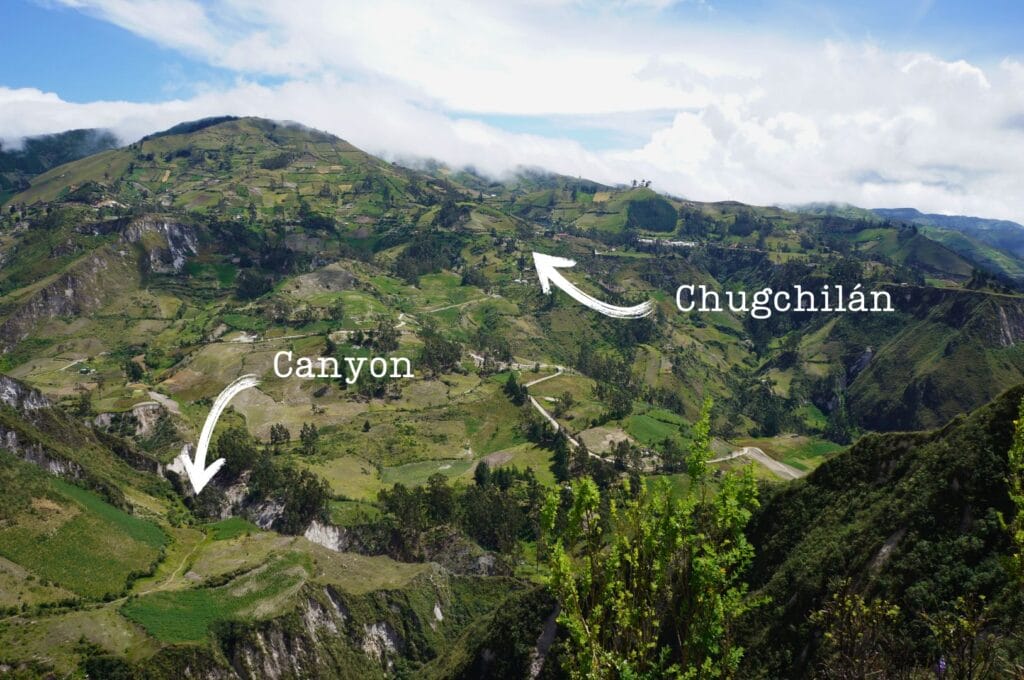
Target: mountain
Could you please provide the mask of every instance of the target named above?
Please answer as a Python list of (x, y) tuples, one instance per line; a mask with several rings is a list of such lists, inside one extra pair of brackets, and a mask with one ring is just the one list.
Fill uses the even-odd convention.
[[(770, 600), (749, 624), (752, 638), (747, 677), (804, 677), (823, 642), (821, 625), (811, 615), (826, 606), (826, 598), (844, 583), (853, 584), (849, 591), (899, 607), (898, 618), (891, 622), (896, 637), (890, 641), (887, 673), (896, 675), (908, 665), (927, 668), (950, 649), (937, 649), (929, 639), (928, 616), (937, 617), (945, 602), (979, 595), (991, 603), (989, 632), (1019, 630), (1024, 616), (1017, 583), (1010, 581), (1002, 563), (1012, 550), (997, 518), (1013, 513), (1004, 480), (1008, 473), (1007, 454), (1024, 389), (1016, 387), (974, 413), (956, 418), (937, 431), (865, 436), (844, 454), (825, 463), (809, 477), (770, 494), (750, 529), (757, 554), (752, 572), (753, 586)], [(1012, 677), (1001, 671), (982, 677)]]
[(31, 178), (59, 165), (119, 146), (117, 138), (109, 131), (98, 129), (79, 129), (60, 133), (24, 138), (19, 148), (5, 149), (0, 143), (0, 203), (19, 191), (27, 187)]
[(897, 209), (873, 209), (875, 214), (888, 219), (960, 232), (974, 239), (1019, 258), (1024, 258), (1024, 226), (1012, 221), (963, 216), (935, 214), (926, 214), (912, 208), (901, 208)]
[[(33, 674), (87, 674), (91, 677), (228, 677), (524, 677), (533, 668), (557, 678), (566, 640), (547, 587), (541, 513), (549, 491), (588, 475), (606, 492), (623, 477), (689, 488), (685, 464), (709, 396), (718, 485), (755, 458), (766, 501), (753, 522), (754, 585), (774, 599), (766, 630), (788, 625), (777, 656), (752, 632), (751, 656), (775, 670), (799, 657), (815, 632), (802, 619), (828, 585), (791, 607), (772, 574), (825, 569), (828, 557), (799, 542), (804, 506), (841, 513), (836, 496), (807, 492), (844, 473), (881, 507), (896, 507), (922, 467), (894, 468), (891, 485), (874, 489), (856, 462), (880, 440), (896, 460), (910, 444), (944, 435), (873, 434), (935, 428), (980, 408), (1024, 380), (1024, 298), (995, 271), (922, 228), (854, 211), (809, 213), (729, 202), (702, 203), (660, 194), (641, 181), (615, 186), (528, 169), (501, 180), (430, 161), (403, 166), (376, 158), (333, 135), (294, 124), (254, 118), (220, 117), (191, 122), (48, 169), (7, 200), (0, 215), (0, 488), (17, 500), (0, 519), (0, 663)], [(730, 310), (683, 314), (674, 305), (679, 284), (705, 285), (718, 292), (820, 287), (827, 283), (889, 293), (896, 310), (882, 313), (779, 312), (763, 319)], [(216, 395), (242, 374), (257, 374), (262, 384), (237, 396), (218, 422), (209, 454), (227, 463), (201, 494), (193, 494), (176, 457), (197, 438)], [(603, 317), (560, 292), (544, 295), (532, 271), (533, 252), (573, 259), (563, 275), (586, 293), (616, 306), (655, 300), (656, 314), (633, 322)], [(416, 376), (281, 376), (273, 368), (287, 355), (339, 361), (409, 360)], [(131, 548), (100, 579), (106, 536)], [(987, 499), (1002, 508), (998, 476), (987, 479)], [(1006, 547), (993, 540), (978, 550), (991, 560)], [(98, 537), (78, 545), (70, 537), (85, 529)], [(957, 566), (974, 569), (974, 557), (957, 555)]]

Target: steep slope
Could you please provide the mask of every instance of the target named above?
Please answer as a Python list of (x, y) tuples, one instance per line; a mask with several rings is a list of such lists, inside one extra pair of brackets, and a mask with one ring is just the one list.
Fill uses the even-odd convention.
[(23, 139), (18, 147), (6, 149), (0, 143), (0, 206), (4, 203), (9, 197), (27, 188), (32, 178), (54, 167), (118, 146), (118, 139), (109, 131), (97, 129), (79, 129), (56, 134), (31, 137)]
[(821, 634), (808, 619), (837, 587), (837, 579), (850, 578), (855, 592), (886, 599), (900, 606), (902, 614), (897, 626), (905, 646), (889, 663), (910, 662), (927, 669), (944, 650), (931, 646), (922, 616), (950, 610), (957, 596), (984, 595), (991, 604), (989, 626), (995, 631), (1019, 630), (1022, 619), (1000, 558), (1009, 550), (1008, 535), (1000, 528), (996, 513), (1011, 512), (1005, 481), (1013, 424), (1024, 389), (1017, 387), (970, 415), (956, 418), (941, 430), (925, 433), (869, 435), (804, 479), (770, 494), (752, 524), (752, 538), (757, 550), (752, 579), (759, 592), (772, 598), (749, 625), (751, 652), (747, 660), (750, 677), (805, 677), (815, 663), (816, 643)]
[(1024, 226), (1012, 221), (963, 216), (935, 214), (926, 214), (912, 208), (900, 208), (898, 209), (875, 209), (873, 212), (885, 218), (915, 224), (959, 231), (974, 239), (1019, 258), (1024, 258)]

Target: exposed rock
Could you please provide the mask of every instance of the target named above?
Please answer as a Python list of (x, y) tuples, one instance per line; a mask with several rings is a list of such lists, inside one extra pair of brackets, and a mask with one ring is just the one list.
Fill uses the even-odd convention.
[(52, 407), (51, 402), (38, 391), (20, 382), (5, 375), (0, 374), (0, 401), (22, 413), (38, 409)]
[[(124, 231), (124, 238), (127, 242), (142, 244), (147, 254), (149, 271), (160, 273), (177, 273), (181, 271), (188, 257), (196, 254), (198, 246), (196, 236), (191, 228), (165, 218), (146, 216), (130, 224)], [(159, 245), (154, 243), (154, 236), (162, 237), (163, 243)]]
[[(109, 281), (115, 281), (136, 276), (134, 267), (127, 256), (121, 256), (102, 247), (80, 260), (54, 281), (31, 294), (0, 326), (0, 351), (10, 351), (21, 341), (28, 337), (40, 322), (60, 316), (80, 316), (96, 309), (102, 305), (106, 292), (110, 290)], [(115, 269), (122, 270), (114, 274)]]
[(362, 647), (363, 651), (369, 656), (382, 663), (389, 669), (393, 666), (393, 661), (390, 657), (397, 653), (401, 641), (394, 629), (386, 622), (377, 622), (365, 626)]
[(27, 442), (15, 431), (0, 425), (0, 447), (19, 456), (26, 461), (36, 465), (55, 475), (75, 479), (81, 478), (83, 473), (82, 468), (76, 463), (54, 455), (38, 442)]
[[(132, 248), (106, 246), (97, 249), (76, 262), (54, 281), (29, 295), (0, 326), (0, 351), (10, 351), (30, 334), (43, 321), (61, 316), (76, 317), (96, 310), (112, 297), (124, 283), (138, 278), (137, 258)], [(124, 226), (121, 238), (123, 244), (133, 244), (141, 248), (145, 261), (145, 268), (157, 273), (175, 273), (181, 271), (188, 257), (197, 253), (197, 238), (192, 228), (163, 218), (148, 216), (136, 220)], [(115, 222), (102, 225), (121, 227), (123, 223)], [(101, 231), (107, 227), (96, 226)]]
[(163, 407), (158, 403), (154, 401), (137, 403), (132, 408), (132, 413), (136, 420), (135, 437), (149, 437), (154, 431), (157, 423), (164, 412)]
[(283, 514), (284, 504), (275, 500), (268, 500), (248, 510), (247, 515), (249, 519), (262, 529), (269, 530), (277, 519)]
[(902, 540), (906, 533), (906, 528), (901, 528), (889, 536), (873, 559), (870, 566), (872, 570), (876, 571), (882, 567), (888, 560), (894, 550)]

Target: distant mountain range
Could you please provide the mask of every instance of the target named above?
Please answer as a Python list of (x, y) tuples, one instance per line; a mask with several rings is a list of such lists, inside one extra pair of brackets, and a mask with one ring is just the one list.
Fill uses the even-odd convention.
[(28, 180), (54, 167), (109, 149), (115, 148), (120, 144), (117, 138), (111, 131), (100, 129), (77, 129), (58, 133), (25, 138), (19, 148), (6, 148), (0, 142), (0, 204), (12, 195), (28, 188)]
[(867, 209), (840, 203), (812, 203), (793, 207), (795, 211), (817, 215), (829, 215), (851, 219), (915, 225), (932, 240), (940, 243), (964, 258), (1005, 279), (1017, 283), (1024, 282), (1024, 225), (1012, 221), (970, 216), (923, 213), (915, 208)]

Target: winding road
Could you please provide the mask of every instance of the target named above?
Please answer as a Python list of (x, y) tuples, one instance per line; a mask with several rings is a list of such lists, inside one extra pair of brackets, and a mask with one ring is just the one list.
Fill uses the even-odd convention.
[(707, 461), (710, 463), (716, 463), (723, 462), (745, 456), (757, 462), (780, 478), (788, 480), (798, 479), (807, 473), (774, 459), (769, 456), (761, 449), (757, 447), (744, 447), (724, 456)]

